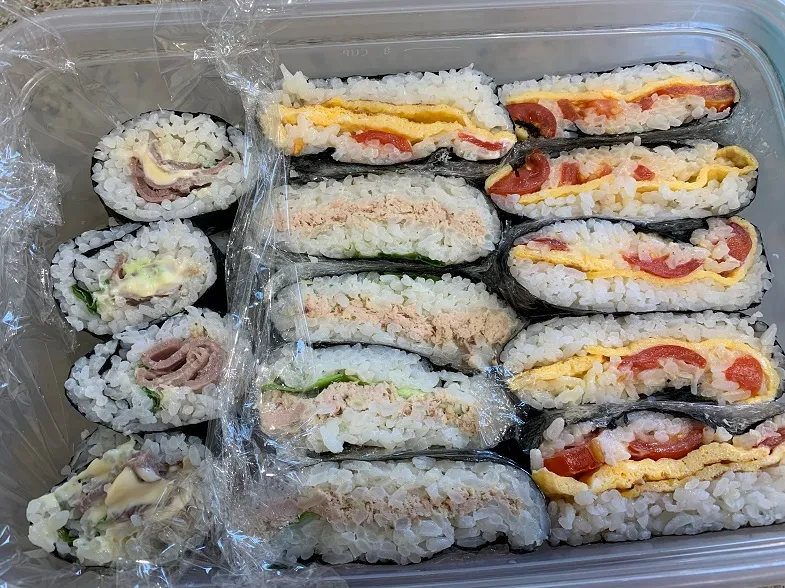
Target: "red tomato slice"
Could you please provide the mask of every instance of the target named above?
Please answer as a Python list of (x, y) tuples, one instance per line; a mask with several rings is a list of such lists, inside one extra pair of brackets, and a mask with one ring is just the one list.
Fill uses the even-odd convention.
[(651, 437), (635, 439), (628, 444), (628, 450), (633, 460), (652, 459), (656, 460), (661, 458), (680, 459), (701, 445), (703, 441), (703, 425), (696, 424), (687, 431), (670, 437), (667, 442), (658, 442)]
[(412, 146), (409, 140), (398, 135), (381, 131), (369, 130), (357, 133), (352, 136), (354, 140), (364, 144), (374, 140), (378, 141), (380, 144), (385, 145), (389, 144), (394, 146), (398, 151), (412, 153)]
[(638, 181), (646, 181), (654, 179), (655, 175), (653, 171), (647, 167), (643, 165), (639, 164), (633, 172), (633, 177)]
[(504, 143), (500, 142), (495, 142), (485, 141), (479, 138), (463, 132), (459, 132), (458, 137), (461, 141), (464, 141), (490, 151), (498, 151), (504, 148)]
[(585, 175), (581, 174), (579, 178), (580, 183), (586, 183), (590, 181), (604, 177), (612, 173), (613, 170), (610, 165), (604, 162), (599, 168), (589, 175)]
[(759, 392), (763, 384), (764, 376), (763, 368), (758, 360), (748, 355), (737, 358), (724, 372), (725, 378), (729, 381), (735, 382), (741, 388), (750, 392), (755, 395)]
[(569, 99), (559, 99), (557, 102), (563, 117), (567, 120), (574, 121), (578, 120), (582, 117), (579, 112)]
[(684, 85), (675, 85), (669, 87), (657, 90), (656, 94), (666, 94), (673, 97), (693, 95), (703, 97), (707, 108), (714, 108), (718, 111), (722, 111), (732, 106), (736, 98), (736, 93), (734, 88), (730, 85), (700, 85), (696, 86)]
[(729, 255), (735, 259), (742, 262), (747, 258), (752, 248), (752, 239), (747, 231), (740, 225), (731, 221), (729, 224), (733, 231), (733, 235), (726, 240), (729, 250)]
[(514, 170), (499, 180), (488, 189), (489, 193), (499, 195), (521, 195), (533, 193), (540, 189), (550, 175), (550, 165), (546, 156), (540, 150), (536, 149), (526, 156), (524, 166)]
[(660, 345), (648, 348), (634, 354), (624, 357), (620, 362), (619, 367), (629, 369), (636, 373), (653, 369), (660, 367), (664, 359), (672, 359), (679, 360), (690, 365), (694, 365), (704, 369), (707, 363), (705, 358), (698, 353), (688, 348), (677, 345)]
[(519, 122), (534, 127), (541, 137), (551, 138), (555, 137), (557, 125), (556, 118), (550, 110), (543, 106), (536, 103), (507, 104), (507, 109), (513, 121)]
[(569, 250), (568, 245), (559, 239), (546, 237), (538, 237), (534, 238), (527, 242), (533, 242), (543, 244), (552, 250), (565, 251)]
[(625, 254), (621, 256), (630, 264), (636, 266), (641, 270), (645, 272), (659, 277), (671, 279), (676, 278), (680, 278), (689, 275), (703, 265), (703, 261), (698, 259), (691, 260), (674, 267), (670, 267), (667, 262), (669, 256), (665, 256), (645, 261), (639, 258), (637, 254), (631, 255)]
[(777, 429), (777, 436), (770, 437), (764, 440), (758, 444), (758, 447), (767, 447), (772, 449), (782, 443), (785, 439), (785, 428)]
[(643, 111), (647, 111), (653, 106), (654, 102), (654, 98), (651, 96), (645, 96), (637, 101)]
[(565, 477), (573, 477), (579, 474), (591, 472), (599, 468), (603, 463), (599, 461), (591, 450), (589, 444), (582, 445), (565, 449), (550, 457), (543, 460), (545, 468), (557, 475)]
[(579, 183), (580, 171), (580, 165), (576, 162), (566, 162), (561, 165), (560, 174), (559, 186), (564, 186), (575, 185)]

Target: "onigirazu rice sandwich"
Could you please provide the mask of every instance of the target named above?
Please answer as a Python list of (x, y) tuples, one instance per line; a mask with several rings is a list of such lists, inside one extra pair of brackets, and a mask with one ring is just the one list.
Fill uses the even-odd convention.
[(416, 72), (384, 76), (380, 78), (351, 77), (344, 79), (309, 79), (301, 72), (292, 73), (282, 65), (283, 81), (273, 110), (259, 110), (258, 119), (264, 131), (289, 155), (299, 156), (319, 153), (331, 149), (333, 158), (339, 161), (372, 164), (394, 164), (424, 157), (440, 148), (448, 148), (461, 158), (474, 161), (496, 159), (508, 152), (516, 141), (511, 122), (495, 93), (495, 86), (488, 76), (471, 68), (430, 73)]

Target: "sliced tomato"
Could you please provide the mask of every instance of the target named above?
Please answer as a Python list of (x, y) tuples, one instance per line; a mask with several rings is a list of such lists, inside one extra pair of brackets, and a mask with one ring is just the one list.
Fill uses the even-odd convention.
[(581, 119), (581, 115), (577, 108), (573, 104), (570, 100), (566, 99), (559, 99), (557, 102), (563, 117), (567, 120), (574, 121)]
[(543, 460), (545, 468), (557, 475), (565, 477), (573, 477), (579, 474), (588, 473), (596, 470), (604, 464), (594, 455), (589, 444), (582, 445), (565, 449), (550, 457)]
[(663, 458), (680, 459), (701, 445), (703, 441), (703, 425), (697, 424), (685, 432), (669, 437), (668, 441), (660, 442), (651, 437), (635, 439), (628, 444), (628, 450), (633, 460), (651, 459), (655, 460)]
[(552, 250), (565, 251), (569, 250), (568, 245), (559, 239), (546, 237), (538, 237), (534, 238), (527, 242), (532, 242), (539, 243), (545, 245)]
[(647, 167), (643, 165), (639, 164), (633, 172), (633, 177), (638, 181), (648, 181), (654, 179), (655, 175), (653, 171)]
[(637, 267), (644, 272), (660, 277), (670, 279), (685, 277), (693, 272), (703, 265), (703, 261), (699, 259), (694, 259), (674, 267), (670, 267), (667, 262), (669, 256), (665, 256), (648, 260), (643, 260), (636, 254), (630, 255), (624, 254), (622, 256), (628, 263)]
[(775, 436), (769, 437), (758, 444), (758, 447), (766, 447), (772, 449), (777, 446), (781, 444), (785, 439), (785, 428), (777, 429), (777, 435)]
[(559, 186), (564, 186), (575, 185), (579, 183), (580, 173), (580, 165), (576, 162), (566, 162), (561, 165), (560, 174)]
[(601, 166), (592, 173), (588, 175), (581, 174), (579, 178), (580, 183), (586, 183), (590, 181), (604, 177), (612, 173), (613, 169), (607, 162), (603, 162)]
[(519, 122), (535, 128), (539, 135), (547, 138), (551, 138), (555, 137), (557, 125), (556, 118), (550, 110), (540, 104), (534, 103), (507, 104), (507, 109), (513, 121)]
[(705, 358), (698, 353), (686, 347), (675, 345), (658, 345), (643, 350), (634, 354), (626, 356), (620, 362), (619, 367), (625, 369), (629, 369), (636, 373), (653, 369), (660, 367), (665, 359), (672, 359), (681, 361), (701, 368), (705, 368), (707, 363)]
[(485, 141), (479, 138), (469, 134), (461, 132), (459, 132), (458, 137), (461, 141), (464, 141), (490, 151), (498, 151), (504, 148), (504, 143), (498, 142)]
[(726, 240), (729, 250), (729, 255), (735, 259), (742, 262), (746, 259), (750, 252), (753, 244), (752, 239), (747, 231), (740, 225), (731, 221), (729, 225), (733, 231), (733, 235)]
[(410, 141), (404, 137), (387, 132), (372, 130), (368, 130), (357, 133), (353, 135), (353, 139), (358, 142), (365, 144), (375, 140), (384, 145), (393, 145), (398, 151), (412, 153), (412, 146)]
[(751, 356), (747, 355), (738, 358), (725, 370), (724, 374), (726, 379), (739, 385), (740, 388), (748, 391), (755, 395), (759, 392), (763, 384), (764, 378), (764, 371), (758, 360)]
[(645, 96), (637, 101), (643, 111), (649, 110), (654, 104), (654, 100), (653, 96)]
[(489, 188), (489, 194), (508, 195), (514, 194), (521, 195), (533, 193), (540, 189), (550, 175), (550, 165), (546, 156), (540, 150), (536, 149), (527, 155), (523, 166), (514, 170), (499, 180)]
[(718, 111), (722, 111), (732, 106), (736, 98), (736, 93), (734, 88), (729, 85), (699, 85), (695, 86), (687, 85), (676, 85), (657, 90), (656, 94), (666, 94), (673, 97), (693, 95), (703, 97), (707, 108), (714, 108)]

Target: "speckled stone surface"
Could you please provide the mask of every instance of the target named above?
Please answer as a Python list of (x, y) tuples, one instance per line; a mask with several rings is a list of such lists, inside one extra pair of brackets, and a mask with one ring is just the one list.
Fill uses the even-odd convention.
[[(96, 7), (105, 6), (114, 6), (134, 4), (149, 4), (156, 3), (158, 0), (25, 0), (25, 4), (37, 12), (44, 12), (54, 10), (69, 8)], [(0, 30), (13, 21), (8, 13), (0, 9)]]

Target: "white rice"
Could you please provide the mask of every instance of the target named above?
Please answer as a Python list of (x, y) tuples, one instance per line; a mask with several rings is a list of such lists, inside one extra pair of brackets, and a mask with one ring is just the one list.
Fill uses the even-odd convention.
[[(195, 303), (217, 279), (217, 269), (208, 238), (188, 221), (173, 220), (155, 223), (139, 228), (139, 225), (125, 225), (100, 231), (89, 231), (60, 246), (55, 254), (51, 267), (51, 275), (54, 286), (54, 294), (69, 323), (77, 330), (86, 330), (99, 335), (116, 333), (129, 326), (144, 326), (154, 320), (172, 315)], [(127, 261), (175, 258), (182, 269), (189, 264), (194, 268), (194, 275), (187, 277), (175, 292), (135, 304), (118, 295), (113, 295), (107, 286), (120, 255), (125, 255)], [(83, 301), (78, 299), (73, 290), (74, 286), (87, 290), (97, 302), (97, 314), (90, 311)]]
[[(260, 381), (267, 385), (260, 397), (261, 424), (266, 434), (292, 442), (302, 440), (309, 451), (340, 453), (350, 447), (379, 447), (389, 450), (424, 450), (435, 447), (458, 449), (485, 449), (497, 445), (514, 417), (513, 407), (503, 392), (484, 375), (469, 376), (456, 372), (434, 370), (417, 355), (381, 346), (354, 345), (307, 350), (286, 346), (277, 353), (269, 367), (260, 373)], [(359, 383), (334, 383), (316, 395), (271, 390), (272, 383), (301, 390), (307, 389), (320, 379), (336, 373), (359, 379)], [(343, 399), (339, 393), (348, 390), (356, 393)], [(393, 392), (389, 397), (378, 393), (379, 389)]]
[(462, 179), (411, 173), (392, 174), (359, 176), (279, 189), (276, 195), (277, 212), (275, 222), (279, 246), (289, 251), (334, 258), (375, 257), (385, 256), (422, 258), (443, 264), (470, 262), (493, 252), (500, 237), (500, 222), (493, 208), (482, 193), (469, 185)]
[[(630, 277), (600, 278), (588, 281), (585, 272), (570, 267), (515, 257), (513, 248), (507, 260), (513, 277), (532, 295), (553, 305), (599, 312), (698, 311), (710, 309), (729, 311), (743, 310), (758, 302), (771, 282), (771, 274), (767, 268), (762, 246), (759, 238), (757, 248), (749, 254), (753, 260), (743, 279), (730, 286), (725, 286), (706, 278), (682, 284), (669, 284), (667, 288)], [(671, 242), (657, 235), (635, 230), (632, 224), (596, 219), (557, 222), (522, 238), (541, 237), (557, 238), (572, 248), (578, 248), (593, 256), (611, 261), (616, 268), (622, 269), (631, 267), (621, 256), (628, 250), (642, 256), (669, 255), (669, 263), (677, 264), (697, 256), (704, 259), (704, 268), (719, 272), (735, 269), (722, 263), (739, 264), (734, 261), (715, 262), (728, 256), (727, 246), (715, 246), (710, 243), (705, 230), (695, 230), (691, 239), (693, 246)], [(708, 226), (713, 237), (724, 236), (729, 229), (724, 219), (708, 219)]]
[[(209, 115), (184, 113), (180, 115), (170, 111), (160, 110), (143, 114), (124, 123), (102, 138), (95, 150), (92, 177), (96, 192), (110, 209), (131, 220), (144, 222), (187, 218), (228, 208), (246, 188), (243, 169), (244, 136), (239, 130), (213, 118)], [(136, 150), (145, 148), (151, 135), (156, 137), (166, 158), (180, 162), (197, 163), (206, 168), (211, 167), (229, 155), (233, 156), (233, 162), (217, 174), (209, 185), (192, 190), (188, 195), (160, 203), (146, 202), (136, 191), (131, 181), (131, 160)]]
[[(588, 346), (619, 348), (650, 338), (671, 338), (693, 343), (714, 339), (723, 339), (748, 346), (773, 364), (781, 380), (785, 376), (782, 353), (776, 345), (776, 326), (772, 325), (764, 332), (756, 332), (754, 325), (761, 315), (757, 314), (751, 317), (735, 316), (707, 311), (697, 315), (652, 314), (620, 317), (604, 316), (559, 318), (529, 326), (511, 341), (501, 355), (502, 364), (511, 374), (520, 374), (537, 367), (547, 366), (574, 357), (586, 356)], [(675, 362), (666, 362), (661, 369), (648, 370), (637, 379), (626, 377), (618, 370), (617, 361), (611, 359), (604, 365), (599, 362), (583, 376), (557, 378), (547, 382), (541, 381), (542, 388), (526, 388), (515, 391), (526, 403), (538, 409), (563, 407), (568, 405), (626, 401), (633, 401), (668, 387), (690, 389), (692, 393), (724, 403), (741, 402), (750, 399), (750, 392), (725, 379), (724, 372), (732, 360), (723, 362), (721, 354), (703, 354), (711, 361), (705, 370)]]
[(188, 306), (184, 313), (171, 317), (160, 326), (156, 325), (146, 328), (127, 328), (107, 343), (97, 345), (91, 354), (77, 360), (65, 385), (67, 396), (88, 419), (126, 433), (166, 429), (201, 422), (219, 417), (219, 388), (214, 384), (209, 384), (199, 391), (183, 386), (162, 386), (154, 391), (160, 395), (160, 410), (154, 410), (155, 402), (136, 381), (136, 374), (142, 355), (155, 344), (172, 339), (188, 339), (195, 336), (208, 336), (228, 352), (230, 341), (230, 331), (228, 320), (213, 312)]
[[(565, 161), (576, 162), (588, 176), (603, 163), (609, 163), (614, 171), (596, 188), (558, 197), (550, 196), (535, 203), (520, 203), (521, 195), (490, 195), (495, 203), (505, 211), (533, 219), (596, 216), (628, 219), (663, 220), (679, 218), (699, 218), (729, 214), (746, 206), (753, 198), (757, 171), (741, 174), (732, 170), (722, 181), (710, 180), (705, 187), (693, 189), (673, 189), (667, 184), (673, 181), (687, 182), (693, 180), (701, 168), (720, 162), (716, 158), (718, 144), (711, 142), (698, 142), (689, 147), (674, 148), (664, 145), (651, 148), (632, 143), (607, 147), (579, 148), (549, 159), (551, 174), (540, 189), (544, 191), (559, 186), (561, 167)], [(644, 165), (655, 173), (656, 180), (662, 183), (656, 190), (637, 192), (635, 179), (631, 176), (637, 165)]]
[[(635, 102), (622, 102), (622, 111), (618, 116), (611, 118), (595, 115), (574, 122), (564, 118), (556, 100), (538, 100), (537, 102), (551, 111), (557, 122), (556, 137), (573, 137), (579, 132), (592, 135), (603, 134), (638, 133), (653, 130), (665, 130), (703, 118), (714, 120), (728, 117), (731, 108), (718, 112), (713, 108), (706, 108), (704, 98), (697, 96), (687, 96), (672, 98), (668, 96), (659, 96), (650, 109), (645, 111)], [(502, 103), (509, 104), (519, 94), (539, 91), (571, 93), (613, 91), (623, 95), (641, 88), (647, 83), (674, 78), (679, 78), (700, 82), (717, 82), (726, 78), (711, 70), (691, 62), (676, 64), (637, 65), (630, 67), (621, 67), (606, 73), (593, 73), (546, 76), (541, 79), (521, 81), (503, 85), (499, 92)]]
[(304, 470), (301, 477), (303, 489), (298, 500), (300, 511), (308, 513), (275, 535), (273, 541), (285, 561), (307, 560), (317, 555), (330, 564), (340, 564), (358, 560), (371, 563), (382, 562), (417, 563), (455, 545), (467, 548), (476, 548), (504, 537), (512, 548), (530, 550), (541, 544), (548, 537), (548, 523), (542, 496), (524, 471), (496, 463), (467, 463), (419, 457), (410, 461), (322, 463)]
[(440, 279), (368, 273), (321, 277), (295, 283), (280, 290), (272, 303), (272, 320), (277, 331), (288, 341), (307, 338), (314, 342), (383, 344), (415, 352), (430, 358), (435, 364), (480, 367), (490, 365), (502, 347), (521, 326), (514, 312), (482, 283), (475, 283), (468, 279), (445, 274)]

